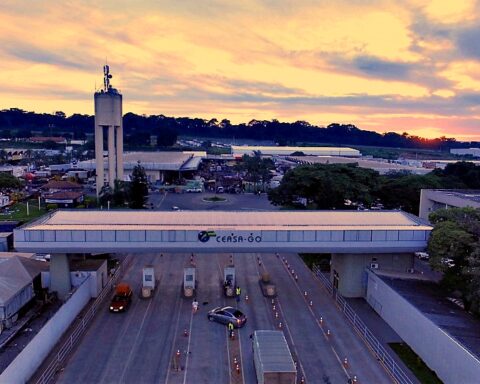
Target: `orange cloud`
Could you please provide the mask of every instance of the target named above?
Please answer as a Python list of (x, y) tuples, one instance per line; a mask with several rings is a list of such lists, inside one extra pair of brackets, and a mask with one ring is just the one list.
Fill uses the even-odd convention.
[(234, 122), (245, 122), (251, 119), (307, 120), (313, 124), (326, 125), (333, 122), (353, 123), (362, 128), (381, 132), (395, 131), (428, 136), (442, 135), (465, 139), (479, 139), (474, 129), (478, 118), (479, 63), (480, 55), (474, 43), (476, 16), (474, 1), (452, 6), (442, 1), (409, 2), (399, 5), (388, 1), (356, 2), (341, 0), (325, 4), (309, 0), (296, 0), (224, 2), (216, 0), (174, 2), (165, 0), (136, 3), (109, 0), (99, 4), (88, 0), (72, 2), (6, 0), (0, 12), (0, 84), (0, 108), (16, 107), (40, 112), (93, 113), (93, 89), (102, 82), (101, 67), (107, 59), (114, 76), (112, 84), (124, 93), (124, 110), (138, 113), (227, 118)]

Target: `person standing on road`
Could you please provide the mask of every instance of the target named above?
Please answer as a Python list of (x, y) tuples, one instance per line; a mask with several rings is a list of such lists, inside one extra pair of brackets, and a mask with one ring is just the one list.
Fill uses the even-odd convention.
[(195, 297), (192, 303), (192, 307), (193, 313), (196, 313), (198, 310), (198, 305), (199, 305), (197, 300), (196, 299)]
[(239, 302), (240, 300), (241, 293), (241, 289), (238, 285), (236, 288), (236, 301)]

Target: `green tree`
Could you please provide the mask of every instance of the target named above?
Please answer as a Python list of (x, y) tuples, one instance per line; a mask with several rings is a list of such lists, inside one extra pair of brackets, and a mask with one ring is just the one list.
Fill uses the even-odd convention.
[(113, 204), (118, 207), (124, 207), (124, 205), (127, 199), (127, 195), (126, 184), (124, 181), (119, 180), (115, 180), (114, 184), (114, 188), (112, 196)]
[(442, 183), (440, 178), (432, 174), (425, 175), (397, 174), (394, 174), (381, 177), (381, 183), (375, 193), (387, 209), (395, 209), (400, 208), (405, 211), (415, 214), (418, 214), (418, 210), (420, 199), (420, 193), (421, 189), (436, 188), (442, 188)]
[(0, 173), (0, 189), (13, 188), (21, 188), (24, 184), (18, 179), (12, 175), (5, 173), (1, 172), (3, 173)]
[(346, 209), (345, 201), (349, 200), (354, 202), (369, 205), (376, 199), (370, 192), (378, 186), (379, 176), (376, 171), (360, 168), (356, 165), (335, 164), (331, 165), (325, 164), (316, 164), (314, 165), (303, 165), (287, 172), (279, 186), (269, 192), (269, 199), (275, 205), (280, 205), (290, 207), (302, 207), (302, 201), (306, 201), (306, 207), (310, 209)]
[(101, 189), (99, 193), (99, 202), (101, 206), (108, 207), (109, 202), (112, 203), (113, 197), (113, 192), (110, 186), (108, 185), (104, 185)]
[(271, 170), (275, 169), (275, 166), (272, 160), (268, 158), (262, 158), (261, 153), (256, 151), (253, 156), (244, 155), (242, 158), (242, 162), (237, 166), (237, 170), (245, 172), (245, 176), (246, 180), (251, 182), (255, 184), (255, 187), (258, 183), (262, 183), (262, 189), (264, 189), (266, 183), (271, 180), (272, 176)]
[(476, 313), (480, 313), (480, 242), (478, 241), (472, 245), (474, 249), (467, 259), (467, 266), (463, 270), (463, 274), (467, 277), (468, 283), (469, 281), (468, 289), (465, 295), (466, 300), (470, 305), (470, 310)]
[(148, 196), (148, 185), (145, 170), (139, 163), (134, 167), (132, 174), (131, 179), (129, 186), (129, 207), (135, 209), (142, 209), (146, 203)]
[[(437, 210), (429, 216), (429, 220), (434, 226), (429, 239), (428, 248), (430, 255), (430, 262), (433, 268), (444, 272), (441, 284), (450, 292), (457, 292), (461, 295), (465, 308), (474, 310), (478, 312), (480, 303), (480, 254), (479, 250), (480, 220), (480, 211), (472, 208), (453, 208), (446, 210)], [(453, 259), (454, 267), (447, 267), (441, 260), (447, 258)]]

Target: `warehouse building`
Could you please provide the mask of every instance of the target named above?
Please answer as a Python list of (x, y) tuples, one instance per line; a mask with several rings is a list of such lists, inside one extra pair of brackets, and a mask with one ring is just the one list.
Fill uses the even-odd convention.
[(346, 147), (304, 147), (282, 146), (238, 146), (232, 145), (232, 154), (235, 156), (252, 155), (256, 152), (259, 152), (263, 155), (282, 155), (286, 156), (291, 155), (296, 152), (301, 152), (306, 155), (325, 156), (357, 157), (361, 157), (361, 153), (358, 150)]
[(421, 189), (420, 202), (419, 217), (427, 221), (429, 214), (439, 209), (446, 209), (455, 207), (460, 208), (465, 207), (480, 208), (480, 190), (453, 190), (431, 189)]

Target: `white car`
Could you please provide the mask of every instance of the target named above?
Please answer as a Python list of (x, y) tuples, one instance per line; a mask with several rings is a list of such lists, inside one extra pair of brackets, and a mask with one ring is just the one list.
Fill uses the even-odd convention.
[(47, 262), (45, 261), (50, 261), (51, 257), (51, 255), (50, 254), (40, 253), (36, 253), (33, 257), (33, 259), (38, 261), (42, 261)]
[(421, 260), (429, 260), (430, 257), (428, 253), (426, 252), (415, 252), (415, 256), (419, 258)]
[(455, 265), (455, 263), (453, 259), (449, 258), (442, 258), (441, 261), (442, 264), (449, 268), (454, 267)]

